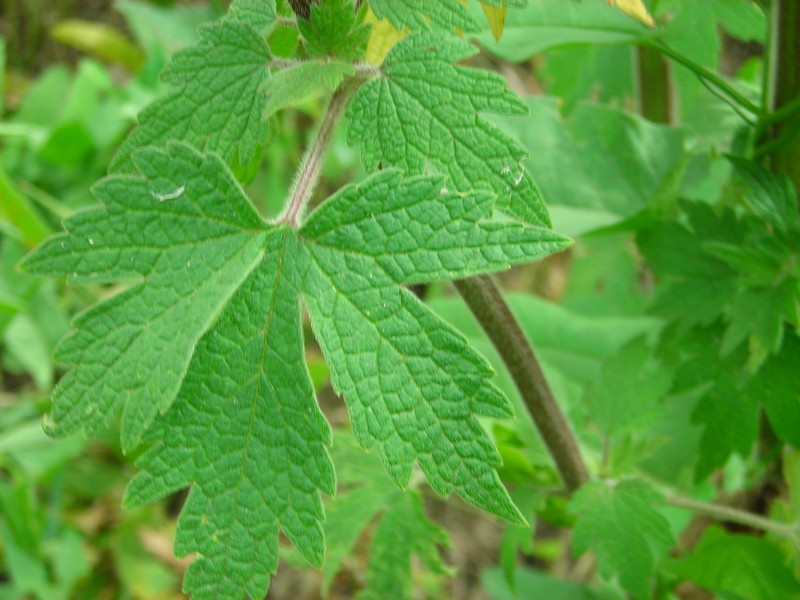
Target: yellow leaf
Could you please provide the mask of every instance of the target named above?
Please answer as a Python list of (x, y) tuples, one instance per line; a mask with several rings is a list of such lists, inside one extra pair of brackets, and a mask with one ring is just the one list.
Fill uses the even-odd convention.
[(50, 31), (51, 36), (57, 41), (90, 55), (108, 62), (120, 64), (132, 72), (138, 71), (145, 59), (144, 52), (131, 42), (117, 29), (108, 25), (75, 19), (68, 19), (55, 24)]
[(508, 8), (505, 2), (501, 7), (491, 6), (481, 2), (482, 7), (491, 30), (496, 41), (499, 41), (503, 33), (506, 16)]
[(609, 5), (615, 6), (622, 11), (646, 25), (650, 27), (655, 27), (656, 24), (653, 18), (648, 11), (642, 0), (608, 0)]
[(371, 33), (367, 43), (366, 55), (365, 58), (368, 63), (375, 65), (380, 65), (394, 45), (406, 35), (408, 31), (400, 31), (395, 28), (385, 19), (378, 20), (370, 8), (368, 10), (363, 22), (373, 25)]

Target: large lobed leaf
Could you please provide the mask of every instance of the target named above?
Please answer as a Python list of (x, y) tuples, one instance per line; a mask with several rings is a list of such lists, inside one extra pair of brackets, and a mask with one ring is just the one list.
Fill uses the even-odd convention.
[(29, 272), (67, 275), (74, 281), (133, 281), (127, 289), (93, 307), (75, 321), (76, 329), (62, 344), (57, 358), (71, 368), (55, 391), (53, 426), (61, 435), (83, 428), (91, 433), (121, 416), (123, 447), (131, 450), (143, 437), (149, 446), (126, 496), (130, 505), (149, 501), (186, 486), (193, 486), (180, 520), (175, 550), (199, 555), (187, 574), (186, 589), (197, 598), (263, 596), (276, 566), (280, 529), (313, 565), (323, 562), (322, 508), (319, 492), (334, 493), (334, 474), (326, 449), (331, 433), (316, 404), (303, 356), (300, 303), (305, 300), (316, 336), (330, 366), (334, 387), (344, 395), (356, 437), (364, 447), (374, 447), (394, 481), (405, 488), (415, 462), (439, 494), (455, 492), (472, 504), (511, 521), (522, 520), (496, 474), (499, 456), (475, 416), (510, 416), (508, 400), (491, 384), (492, 370), (456, 331), (437, 317), (401, 285), (474, 275), (541, 257), (563, 248), (567, 241), (545, 228), (492, 219), (493, 195), (483, 192), (462, 195), (444, 190), (442, 177), (404, 178), (390, 169), (335, 194), (298, 230), (262, 221), (221, 159), (176, 142), (164, 150), (149, 148), (133, 154), (137, 175), (112, 175), (96, 186), (102, 206), (77, 214), (66, 223), (67, 232), (52, 238), (22, 262)]

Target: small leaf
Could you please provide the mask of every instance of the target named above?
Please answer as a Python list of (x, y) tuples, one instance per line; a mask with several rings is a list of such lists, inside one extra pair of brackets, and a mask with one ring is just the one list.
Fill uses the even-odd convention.
[(336, 89), (346, 75), (352, 75), (354, 71), (353, 65), (340, 61), (323, 60), (319, 61), (307, 61), (286, 68), (276, 72), (266, 83), (264, 91), (266, 98), (266, 105), (264, 109), (264, 117), (269, 117), (284, 108), (304, 101), (331, 93)]
[(639, 337), (628, 343), (614, 356), (604, 361), (601, 377), (587, 386), (584, 397), (592, 419), (606, 436), (613, 436), (639, 429), (648, 424), (658, 413), (657, 403), (669, 390), (671, 383), (670, 373), (652, 360), (652, 351), (644, 337)]
[(436, 573), (443, 574), (448, 571), (440, 559), (438, 546), (447, 544), (448, 538), (444, 531), (427, 520), (424, 513), (421, 498), (417, 493), (399, 494), (395, 501), (386, 510), (376, 530), (370, 550), (370, 557), (367, 567), (366, 576), (367, 584), (365, 589), (357, 596), (357, 600), (383, 600), (387, 598), (412, 599), (411, 561), (412, 555), (418, 556), (423, 564)]
[(504, 4), (500, 7), (488, 5), (482, 2), (481, 5), (495, 40), (499, 42), (503, 32), (508, 9), (508, 5)]
[(591, 549), (597, 554), (601, 573), (607, 578), (617, 575), (622, 586), (638, 600), (650, 598), (651, 581), (655, 573), (656, 564), (674, 543), (668, 521), (652, 507), (662, 498), (652, 488), (640, 481), (629, 480), (613, 485), (597, 482), (588, 483), (579, 489), (571, 502), (570, 511), (580, 516), (573, 532), (573, 545), (577, 556)]
[(790, 333), (785, 336), (780, 352), (767, 360), (747, 386), (747, 393), (754, 403), (762, 403), (774, 432), (783, 441), (792, 445), (796, 448), (800, 448), (800, 367), (800, 340), (795, 333)]
[(304, 39), (306, 50), (311, 56), (327, 56), (350, 60), (360, 57), (363, 53), (363, 48), (370, 33), (369, 25), (358, 23), (352, 0), (326, 0), (325, 2), (312, 4), (310, 8), (310, 17), (298, 19), (298, 28)]

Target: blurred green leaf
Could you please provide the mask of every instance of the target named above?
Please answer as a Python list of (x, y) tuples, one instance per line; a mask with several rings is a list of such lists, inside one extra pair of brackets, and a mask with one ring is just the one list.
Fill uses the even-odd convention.
[(686, 159), (683, 147), (684, 133), (678, 129), (655, 125), (631, 114), (600, 105), (579, 102), (568, 116), (561, 115), (558, 102), (555, 98), (534, 98), (526, 101), (531, 115), (519, 118), (499, 117), (493, 119), (513, 136), (518, 138), (531, 155), (528, 166), (543, 195), (550, 204), (597, 210), (622, 217), (629, 216), (657, 202), (662, 194), (673, 192), (677, 184), (676, 177), (682, 170)]
[[(594, 1), (579, 3), (569, 2), (565, 0), (536, 0), (523, 9), (510, 11), (506, 20), (503, 37), (497, 42), (487, 25), (477, 38), (484, 47), (497, 56), (513, 62), (519, 62), (548, 49), (583, 44), (632, 44), (659, 34), (618, 11), (612, 10), (604, 3)], [(479, 14), (479, 7), (473, 7), (474, 12)]]
[(591, 550), (597, 554), (600, 570), (604, 577), (618, 576), (621, 585), (637, 600), (645, 600), (651, 597), (652, 582), (657, 564), (675, 542), (667, 522), (652, 506), (662, 498), (652, 488), (640, 481), (630, 480), (611, 484), (592, 482), (582, 486), (574, 496), (569, 509), (579, 516), (573, 535), (573, 547), (577, 556)]
[(727, 533), (718, 526), (710, 526), (705, 531), (699, 543), (687, 556), (679, 559), (669, 559), (666, 565), (667, 569), (682, 579), (687, 579), (706, 589), (739, 598), (750, 600), (795, 600), (800, 597), (800, 585), (786, 565), (786, 560), (779, 550), (766, 539), (753, 536)]
[(144, 58), (143, 52), (133, 44), (117, 29), (107, 24), (77, 19), (69, 19), (55, 24), (51, 29), (51, 35), (56, 41), (74, 48), (82, 52), (108, 62), (119, 64), (132, 72), (136, 72), (142, 65)]
[(794, 331), (786, 335), (779, 353), (767, 360), (747, 386), (747, 393), (751, 401), (763, 404), (766, 413), (773, 430), (780, 440), (793, 445), (796, 448), (800, 448), (800, 340)]
[(19, 191), (4, 170), (0, 166), (0, 216), (18, 230), (22, 236), (26, 248), (31, 249), (51, 233), (51, 229), (39, 214), (30, 201), (23, 195)]
[(638, 337), (624, 345), (617, 354), (605, 360), (603, 364), (601, 377), (586, 388), (585, 401), (592, 419), (607, 436), (615, 436), (644, 428), (660, 414), (661, 408), (656, 403), (664, 397), (671, 385), (671, 373), (653, 360), (651, 348), (644, 337)]
[(514, 589), (504, 579), (500, 569), (492, 569), (484, 572), (481, 577), (481, 584), (493, 600), (623, 600), (623, 594), (609, 588), (596, 589), (563, 580), (549, 574), (535, 571), (529, 568), (516, 570)]
[(275, 72), (265, 85), (265, 91), (267, 99), (263, 117), (268, 117), (285, 108), (307, 100), (316, 98), (333, 92), (346, 75), (354, 75), (354, 68), (350, 63), (335, 61), (317, 61), (300, 63)]

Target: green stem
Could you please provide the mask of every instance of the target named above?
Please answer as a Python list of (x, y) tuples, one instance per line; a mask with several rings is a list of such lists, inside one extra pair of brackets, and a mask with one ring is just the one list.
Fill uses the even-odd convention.
[(669, 124), (675, 122), (675, 103), (670, 64), (659, 51), (649, 45), (640, 45), (635, 48), (635, 57), (637, 93), (640, 114), (654, 123)]
[(737, 524), (775, 534), (796, 541), (798, 540), (798, 527), (777, 522), (767, 518), (749, 512), (718, 504), (708, 503), (680, 497), (672, 497), (665, 501), (668, 505), (689, 510), (712, 517), (718, 520)]
[[(765, 146), (771, 154), (771, 167), (774, 172), (787, 174), (794, 184), (796, 189), (800, 192), (800, 113), (795, 109), (800, 101), (800, 3), (795, 0), (773, 0), (770, 14), (771, 20), (769, 56), (769, 70), (765, 73), (768, 105), (774, 125), (770, 128), (766, 142), (761, 149), (763, 155)], [(779, 144), (771, 143), (777, 140), (781, 140)]]
[(699, 78), (714, 86), (722, 92), (731, 100), (754, 115), (760, 115), (762, 111), (759, 107), (738, 92), (718, 75), (707, 69), (661, 42), (648, 40), (643, 42), (645, 45), (655, 49), (667, 56), (676, 62), (688, 68)]
[(283, 214), (278, 218), (278, 222), (285, 223), (293, 227), (299, 227), (303, 214), (311, 198), (318, 182), (327, 148), (339, 119), (358, 84), (353, 80), (346, 80), (337, 89), (332, 96), (325, 111), (314, 139), (311, 145), (304, 154), (289, 195), (290, 199)]
[(579, 450), (575, 437), (551, 390), (533, 350), (495, 283), (489, 276), (479, 276), (454, 282), (456, 287), (502, 357), (538, 430), (550, 452), (568, 490), (572, 492), (588, 480), (588, 473)]

